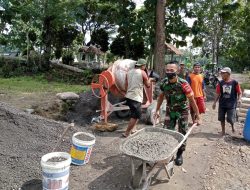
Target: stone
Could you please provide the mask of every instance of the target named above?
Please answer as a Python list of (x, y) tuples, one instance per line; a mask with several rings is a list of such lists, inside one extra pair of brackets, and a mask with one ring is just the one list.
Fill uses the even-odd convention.
[(57, 92), (56, 97), (62, 100), (75, 100), (79, 99), (79, 95), (73, 92), (64, 92), (62, 93), (58, 93)]

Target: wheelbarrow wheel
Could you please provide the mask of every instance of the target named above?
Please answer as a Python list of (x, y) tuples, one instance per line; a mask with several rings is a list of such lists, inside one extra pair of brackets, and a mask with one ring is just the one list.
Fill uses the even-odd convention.
[(143, 165), (142, 163), (135, 172), (135, 174), (132, 180), (132, 185), (133, 189), (140, 190), (147, 190), (149, 187), (151, 182), (151, 178), (150, 177), (148, 181), (142, 181)]
[(142, 180), (143, 165), (141, 164), (135, 172), (135, 174), (132, 179), (132, 187), (135, 189), (141, 188), (140, 187)]

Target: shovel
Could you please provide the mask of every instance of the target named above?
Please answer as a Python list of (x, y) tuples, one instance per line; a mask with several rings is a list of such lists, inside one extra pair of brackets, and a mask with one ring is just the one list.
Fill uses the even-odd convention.
[(70, 123), (65, 129), (62, 134), (60, 138), (58, 139), (57, 143), (52, 150), (53, 153), (58, 147), (60, 145), (63, 138), (66, 134), (68, 130), (72, 127), (74, 127), (74, 123)]

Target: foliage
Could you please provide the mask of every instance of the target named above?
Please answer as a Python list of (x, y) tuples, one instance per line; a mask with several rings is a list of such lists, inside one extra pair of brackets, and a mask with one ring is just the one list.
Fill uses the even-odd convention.
[(250, 3), (249, 1), (246, 3), (242, 3), (240, 7), (235, 13), (230, 23), (231, 26), (227, 36), (224, 40), (223, 43), (225, 48), (224, 50), (224, 54), (227, 59), (230, 60), (230, 66), (236, 70), (241, 71), (246, 67), (249, 67), (250, 63)]
[[(145, 49), (144, 45), (144, 41), (134, 40), (130, 42), (130, 46), (129, 55), (130, 58), (136, 60), (139, 58), (145, 57), (144, 56)], [(117, 36), (112, 43), (110, 47), (112, 55), (113, 54), (121, 57), (126, 55), (125, 38), (120, 37), (122, 36)]]
[(135, 60), (140, 59), (138, 58), (143, 58), (144, 56), (144, 43), (143, 41), (139, 41), (133, 40), (131, 43), (131, 58)]
[(76, 7), (75, 8), (74, 13), (76, 20), (77, 23), (81, 26), (81, 30), (84, 35), (88, 30), (92, 35), (92, 32), (98, 30), (102, 28), (106, 30), (106, 31), (112, 29), (114, 26), (116, 18), (119, 16), (117, 11), (118, 3), (116, 2), (112, 3), (108, 0), (98, 0), (100, 1), (94, 0), (80, 0), (82, 1), (78, 1), (78, 3)]
[[(140, 57), (149, 57), (151, 61), (155, 46), (156, 32), (156, 10), (157, 0), (145, 0), (144, 5), (140, 9), (136, 9), (134, 1), (130, 0), (77, 0), (73, 1), (69, 0), (60, 1), (54, 0), (35, 1), (26, 0), (22, 1), (14, 0), (0, 0), (1, 6), (6, 10), (0, 13), (1, 19), (0, 30), (1, 34), (0, 39), (0, 44), (7, 46), (8, 49), (18, 49), (21, 51), (25, 50), (27, 53), (26, 60), (30, 63), (30, 51), (33, 50), (45, 57), (36, 56), (39, 63), (35, 63), (34, 58), (31, 62), (35, 70), (39, 70), (42, 67), (49, 70), (49, 60), (54, 56), (59, 59), (63, 54), (64, 58), (68, 64), (72, 58), (70, 53), (65, 54), (63, 50), (76, 51), (85, 43), (84, 38), (86, 33), (90, 33), (91, 37), (90, 43), (100, 45), (102, 51), (106, 52), (110, 41), (112, 41), (110, 48), (113, 55), (128, 58), (136, 59)], [(186, 38), (190, 34), (194, 35), (192, 48), (198, 46), (202, 48), (201, 59), (205, 58), (214, 62), (221, 61), (220, 56), (225, 58), (223, 64), (228, 64), (236, 69), (240, 70), (249, 65), (250, 44), (249, 1), (213, 0), (177, 0), (168, 0), (165, 9), (165, 31), (166, 41), (179, 47), (187, 45)], [(195, 22), (191, 28), (185, 23), (184, 18), (195, 18)], [(8, 70), (9, 65), (4, 69)], [(117, 34), (115, 38), (113, 34)]]
[(100, 46), (101, 47), (101, 51), (106, 52), (108, 49), (109, 42), (107, 41), (109, 40), (108, 33), (102, 28), (97, 30), (96, 30), (92, 33), (91, 37), (91, 41), (87, 44), (89, 45), (91, 44)]
[(83, 71), (82, 76), (84, 79), (84, 84), (90, 84), (94, 76), (94, 74), (92, 70), (88, 69), (87, 69)]
[(7, 78), (15, 76), (20, 76), (26, 74), (32, 73), (34, 74), (39, 72), (40, 71), (41, 71), (39, 63), (42, 62), (38, 59), (40, 59), (40, 57), (34, 54), (35, 55), (30, 56), (28, 62), (26, 59), (22, 59), (18, 57), (7, 58), (3, 57), (0, 58), (0, 68), (1, 70), (0, 75)]
[(227, 44), (228, 38), (231, 38), (230, 31), (232, 27), (232, 22), (235, 22), (236, 17), (235, 16), (240, 8), (240, 1), (232, 1), (227, 0), (219, 1), (208, 0), (210, 1), (197, 0), (194, 5), (195, 9), (194, 8), (197, 18), (192, 29), (192, 32), (195, 36), (192, 42), (194, 47), (201, 46), (202, 48), (202, 56), (211, 57), (213, 63), (219, 64), (219, 57), (224, 55), (228, 48)]
[(110, 46), (111, 52), (112, 54), (120, 56), (124, 56), (125, 54), (125, 45), (124, 43), (125, 39), (118, 35), (114, 40)]
[(250, 89), (250, 83), (244, 83), (240, 84), (241, 88), (244, 89)]
[(67, 50), (63, 53), (62, 60), (63, 64), (72, 65), (73, 61), (74, 61), (74, 57), (73, 52)]
[(113, 63), (117, 58), (113, 53), (109, 52), (107, 52), (106, 57), (106, 61), (109, 65), (109, 63)]
[(85, 70), (81, 73), (71, 72), (73, 71), (57, 68), (57, 67), (50, 70), (50, 71), (46, 73), (47, 79), (48, 80), (50, 81), (63, 82), (70, 84), (81, 84), (88, 85), (91, 83), (92, 79), (94, 76), (94, 72), (91, 70), (87, 69)]

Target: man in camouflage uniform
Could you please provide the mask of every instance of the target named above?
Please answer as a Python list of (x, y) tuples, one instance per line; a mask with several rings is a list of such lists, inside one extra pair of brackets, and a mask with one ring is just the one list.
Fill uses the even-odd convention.
[[(167, 77), (162, 81), (160, 87), (162, 92), (159, 96), (157, 101), (156, 112), (156, 117), (159, 117), (159, 111), (164, 98), (165, 97), (167, 102), (166, 109), (166, 115), (164, 125), (165, 128), (169, 129), (174, 130), (177, 122), (178, 122), (178, 131), (184, 135), (185, 135), (187, 130), (188, 124), (188, 108), (189, 110), (188, 101), (189, 101), (196, 114), (197, 114), (196, 123), (200, 124), (200, 116), (198, 108), (195, 101), (192, 89), (187, 81), (177, 76), (178, 62), (172, 61), (167, 64), (165, 69)], [(185, 141), (179, 149), (178, 149), (176, 158), (175, 162), (178, 166), (182, 165), (183, 161), (182, 154), (185, 149), (186, 143)]]

